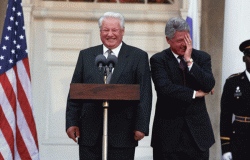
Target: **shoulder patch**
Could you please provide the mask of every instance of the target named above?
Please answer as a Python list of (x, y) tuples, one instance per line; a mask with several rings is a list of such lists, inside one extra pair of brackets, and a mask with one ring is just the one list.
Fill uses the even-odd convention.
[(228, 79), (238, 76), (242, 73), (240, 72), (241, 73), (237, 73), (232, 75), (227, 78)]

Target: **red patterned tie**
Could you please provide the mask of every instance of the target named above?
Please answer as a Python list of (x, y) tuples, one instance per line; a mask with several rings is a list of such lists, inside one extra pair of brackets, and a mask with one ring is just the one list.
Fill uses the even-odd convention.
[(180, 58), (180, 64), (179, 62), (180, 68), (181, 68), (183, 72), (184, 82), (184, 86), (186, 86), (186, 82), (185, 75), (187, 67), (187, 64), (184, 60), (183, 56), (178, 56), (179, 60)]

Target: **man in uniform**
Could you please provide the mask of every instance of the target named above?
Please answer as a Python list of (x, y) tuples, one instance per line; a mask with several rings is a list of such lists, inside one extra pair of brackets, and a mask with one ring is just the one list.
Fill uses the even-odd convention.
[[(242, 42), (239, 48), (244, 54), (243, 59), (243, 63), (244, 61), (246, 65), (246, 69), (244, 72), (231, 75), (226, 81), (224, 87), (221, 99), (221, 119), (220, 124), (221, 144), (222, 148), (223, 160), (229, 160), (233, 158), (233, 160), (241, 160), (250, 159), (250, 151), (249, 153), (250, 145), (250, 40), (245, 40), (247, 41)], [(234, 113), (235, 119), (232, 124), (232, 119)]]

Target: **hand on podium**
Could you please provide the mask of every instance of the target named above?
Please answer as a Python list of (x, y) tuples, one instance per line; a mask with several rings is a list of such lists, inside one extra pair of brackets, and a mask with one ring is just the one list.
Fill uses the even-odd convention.
[(145, 134), (142, 132), (138, 131), (134, 131), (135, 135), (134, 134), (134, 139), (139, 141), (144, 138)]
[(75, 139), (80, 137), (79, 127), (75, 126), (72, 126), (67, 129), (67, 133), (68, 137), (72, 139), (76, 142), (77, 142), (77, 139)]
[(223, 160), (232, 160), (232, 153), (230, 152), (225, 152), (227, 153), (223, 154)]

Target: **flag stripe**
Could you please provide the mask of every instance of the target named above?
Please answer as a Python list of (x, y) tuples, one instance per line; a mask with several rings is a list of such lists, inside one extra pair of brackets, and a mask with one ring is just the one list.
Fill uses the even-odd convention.
[[(0, 94), (1, 92), (0, 100), (1, 108), (7, 119), (9, 125), (10, 125), (12, 132), (14, 136), (14, 139), (6, 139), (6, 140), (8, 143), (12, 143), (14, 146), (14, 141), (16, 133), (16, 115), (15, 110), (16, 112), (16, 105), (15, 94), (11, 84), (10, 83), (6, 74), (7, 73), (5, 73), (0, 76)], [(10, 70), (7, 72), (11, 72), (14, 70)], [(4, 125), (3, 127), (5, 127)], [(10, 147), (11, 149), (11, 146)]]
[(26, 71), (26, 72), (28, 75), (30, 80), (28, 81), (31, 81), (30, 70), (29, 65), (29, 61), (28, 57), (24, 59), (23, 58), (23, 63), (25, 67)]
[[(10, 126), (2, 109), (2, 106), (0, 105), (0, 137), (1, 137), (0, 140), (1, 141), (0, 145), (0, 155), (1, 154), (0, 158), (1, 159), (5, 159), (10, 156), (7, 155), (15, 155), (14, 154), (14, 136), (12, 130)], [(3, 155), (1, 153), (5, 154), (4, 155), (5, 158), (1, 158)], [(13, 159), (13, 157), (12, 156), (9, 158)]]
[[(13, 160), (12, 154), (8, 144), (4, 138), (1, 140), (0, 147), (0, 152), (3, 158), (0, 159), (2, 160)], [(4, 137), (1, 130), (0, 128), (0, 136), (3, 137)]]
[[(17, 110), (20, 109), (20, 111), (19, 111), (16, 112), (21, 114), (18, 117), (17, 115), (18, 121), (16, 122), (21, 122), (19, 121), (23, 120), (23, 124), (25, 123), (26, 125), (22, 125), (23, 129), (21, 127), (20, 130), (24, 130), (20, 132), (23, 133), (27, 132), (25, 133), (27, 134), (22, 134), (26, 144), (27, 148), (29, 151), (29, 153), (37, 153), (38, 151), (38, 146), (37, 135), (35, 127), (35, 123), (34, 118), (30, 109), (30, 114), (29, 119), (22, 114), (25, 113), (21, 111), (21, 110), (25, 110), (29, 109), (27, 107), (33, 107), (29, 104), (32, 104), (31, 95), (31, 86), (30, 79), (27, 73), (27, 67), (24, 66), (28, 66), (24, 64), (27, 63), (28, 63), (28, 58), (24, 58), (27, 60), (25, 61), (21, 61), (17, 62), (17, 67), (15, 68), (14, 66), (14, 69), (17, 75), (17, 81), (19, 85), (19, 79), (20, 81), (20, 85), (16, 88), (18, 88), (18, 91), (24, 91), (25, 93), (18, 93), (19, 96), (19, 94), (23, 97), (21, 99), (26, 101), (22, 101), (24, 107), (26, 107), (27, 108), (19, 108), (20, 106), (20, 104), (18, 104)], [(29, 122), (33, 122), (29, 124), (29, 129), (26, 121), (24, 121), (25, 119)], [(33, 137), (29, 136), (28, 137), (24, 135), (31, 135), (32, 133)], [(37, 154), (33, 154), (34, 156), (39, 155)]]
[[(37, 138), (37, 136), (35, 123), (32, 112), (31, 107), (29, 103), (26, 95), (23, 88), (21, 83), (20, 82), (18, 75), (17, 77), (17, 91), (18, 99), (22, 112), (23, 113), (25, 118), (24, 120), (26, 120), (28, 124), (30, 130), (31, 130), (32, 135), (36, 140)], [(17, 76), (17, 68), (16, 66), (12, 68), (14, 69), (14, 70)], [(36, 141), (37, 149), (38, 147), (38, 142)]]
[[(0, 76), (0, 91), (1, 94), (0, 99), (0, 103), (1, 111), (4, 115), (5, 116), (1, 116), (1, 121), (5, 121), (4, 117), (6, 118), (7, 122), (6, 121), (6, 126), (1, 124), (1, 128), (3, 136), (0, 137), (1, 139), (0, 138), (1, 143), (7, 142), (6, 143), (6, 145), (8, 145), (8, 146), (9, 149), (6, 148), (7, 146), (2, 146), (1, 147), (1, 152), (4, 154), (5, 159), (13, 159), (12, 156), (14, 156), (14, 152), (15, 136), (16, 130), (15, 132), (16, 122), (15, 113), (13, 108), (14, 108), (9, 102), (7, 95), (4, 93), (13, 93), (14, 91), (10, 89), (9, 91), (8, 89), (9, 85), (11, 88), (11, 84), (6, 81), (7, 77), (6, 74), (4, 74)], [(3, 135), (11, 135), (12, 133), (13, 137), (11, 137), (5, 138), (8, 137)], [(3, 79), (5, 83), (4, 84), (1, 82)], [(2, 130), (2, 128), (6, 129), (7, 130)], [(15, 94), (13, 97), (15, 98)], [(6, 150), (4, 151), (2, 152), (2, 150)], [(10, 156), (5, 156), (8, 155)], [(10, 98), (12, 98), (11, 96)]]
[[(14, 154), (14, 136), (11, 128), (2, 109), (2, 107), (0, 104), (0, 110), (1, 116), (0, 114), (1, 119), (0, 124), (0, 128), (5, 139), (5, 140), (9, 140), (7, 142), (10, 149), (12, 153), (13, 156)], [(1, 138), (1, 142), (2, 144), (2, 140)]]
[[(25, 141), (24, 143), (23, 138), (18, 138), (16, 141), (17, 145), (17, 149), (21, 159), (24, 160), (31, 160), (31, 158), (26, 146)], [(18, 127), (17, 128), (17, 134), (16, 132), (17, 137), (22, 137), (20, 131)]]
[[(19, 78), (22, 85), (22, 88), (24, 88), (24, 91), (26, 96), (28, 100), (30, 105), (32, 105), (31, 92), (31, 84), (29, 75), (27, 74), (26, 65), (25, 63), (28, 63), (28, 61), (22, 61), (24, 60), (17, 62), (17, 72), (18, 78)], [(29, 58), (25, 58), (26, 60)]]
[[(17, 123), (20, 134), (21, 138), (22, 136), (22, 141), (21, 141), (20, 145), (25, 145), (26, 150), (23, 150), (26, 152), (22, 152), (21, 156), (24, 153), (32, 157), (32, 159), (36, 159), (31, 156), (34, 156), (29, 154), (34, 153), (38, 153), (37, 145), (36, 144), (33, 136), (29, 136), (32, 135), (32, 134), (28, 125), (25, 119), (23, 112), (22, 112), (19, 104), (18, 102), (17, 109)], [(23, 140), (24, 143), (22, 143)], [(21, 146), (20, 148), (22, 148)], [(27, 153), (26, 151), (27, 149)]]
[(2, 155), (0, 151), (0, 159), (4, 159), (3, 155)]
[[(13, 69), (10, 70), (0, 76), (0, 83), (1, 83), (7, 99), (2, 99), (5, 103), (1, 105), (4, 107), (5, 104), (8, 103), (6, 104), (10, 103), (11, 106), (13, 111), (17, 110), (16, 109), (16, 95), (12, 87), (11, 81), (12, 82), (14, 86), (17, 86), (13, 83), (15, 83), (15, 80), (13, 80), (13, 76), (15, 76), (14, 73)], [(7, 75), (8, 74), (11, 76), (7, 77)]]

